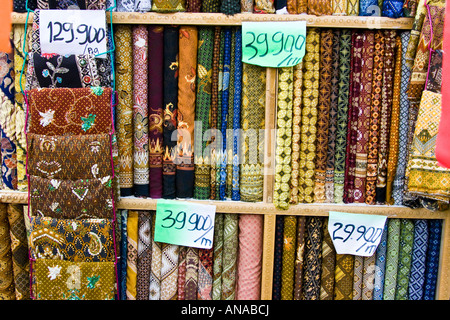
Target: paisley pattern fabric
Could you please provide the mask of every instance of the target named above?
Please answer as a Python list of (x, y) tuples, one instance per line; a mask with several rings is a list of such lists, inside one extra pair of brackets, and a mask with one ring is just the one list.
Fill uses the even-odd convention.
[(75, 262), (97, 262), (114, 261), (113, 221), (109, 219), (57, 219), (49, 217), (38, 217), (30, 217), (31, 232), (29, 238), (31, 257), (36, 260), (46, 259), (59, 260), (63, 260)]
[(49, 179), (29, 175), (31, 214), (59, 218), (92, 218), (96, 217), (101, 218), (113, 218), (114, 213), (113, 207), (112, 180), (110, 176), (94, 179), (65, 180)]
[(106, 156), (110, 153), (110, 136), (106, 134), (80, 135), (51, 136), (29, 133), (27, 137), (28, 163), (28, 173), (29, 175), (52, 179), (89, 179), (101, 177), (105, 177), (112, 172), (112, 165), (110, 157)]
[(115, 285), (115, 275), (114, 271), (115, 267), (113, 262), (75, 262), (59, 260), (45, 259), (38, 259), (34, 264), (36, 276), (36, 288), (34, 292), (35, 299), (40, 300), (113, 300), (116, 294)]
[(103, 87), (94, 87), (90, 88), (53, 88), (33, 89), (27, 92), (27, 96), (29, 115), (29, 125), (28, 132), (38, 134), (53, 135), (76, 134), (74, 135), (89, 134), (110, 133), (112, 126), (111, 105), (112, 89)]

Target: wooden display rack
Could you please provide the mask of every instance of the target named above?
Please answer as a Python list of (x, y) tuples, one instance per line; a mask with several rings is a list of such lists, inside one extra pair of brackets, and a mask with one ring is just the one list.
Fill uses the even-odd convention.
[[(275, 153), (275, 139), (269, 135), (271, 130), (266, 130), (265, 164), (269, 164), (264, 169), (264, 194), (262, 202), (254, 203), (238, 201), (178, 200), (183, 201), (211, 204), (216, 205), (216, 212), (242, 214), (264, 214), (263, 254), (261, 288), (261, 300), (271, 300), (272, 294), (276, 220), (276, 215), (317, 216), (328, 216), (329, 211), (340, 211), (356, 213), (385, 215), (389, 218), (430, 219), (443, 219), (443, 224), (438, 283), (436, 299), (443, 300), (450, 300), (450, 210), (439, 212), (430, 211), (425, 209), (412, 209), (401, 206), (386, 206), (358, 204), (336, 204), (320, 203), (291, 205), (288, 210), (279, 210), (272, 204), (274, 185), (274, 170), (273, 161)], [(242, 13), (231, 16), (219, 13), (140, 13), (112, 12), (112, 18), (108, 11), (107, 18), (115, 24), (154, 24), (189, 25), (239, 26), (245, 21), (267, 22), (274, 21), (307, 21), (307, 27), (382, 29), (411, 30), (414, 19), (410, 18), (393, 19), (382, 17), (337, 16), (287, 15)], [(276, 125), (277, 93), (277, 69), (267, 67), (266, 88), (266, 104), (265, 129), (275, 129)], [(156, 210), (157, 200), (131, 197), (124, 197), (118, 202), (117, 209), (146, 210)], [(0, 202), (4, 203), (27, 204), (27, 192), (11, 191), (0, 191)], [(12, 24), (26, 24), (27, 13), (12, 13)], [(32, 23), (32, 13), (29, 13), (27, 23)]]

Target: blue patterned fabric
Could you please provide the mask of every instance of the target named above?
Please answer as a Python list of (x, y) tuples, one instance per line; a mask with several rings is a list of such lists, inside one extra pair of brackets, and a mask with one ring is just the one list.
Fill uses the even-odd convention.
[(239, 185), (240, 167), (240, 140), (239, 131), (241, 124), (240, 114), (241, 114), (242, 69), (241, 53), (242, 39), (241, 29), (237, 28), (235, 32), (235, 61), (234, 84), (234, 98), (233, 109), (233, 160), (232, 164), (233, 168), (232, 175), (232, 200), (236, 201), (240, 201), (240, 189)]
[(427, 253), (428, 239), (428, 224), (426, 220), (422, 219), (414, 220), (414, 237), (411, 266), (409, 286), (408, 290), (409, 300), (422, 300), (423, 296), (423, 288), (425, 280), (426, 257)]
[(442, 220), (430, 220), (428, 223), (429, 228), (428, 249), (427, 247), (426, 264), (424, 291), (423, 300), (435, 300), (436, 288), (437, 283), (439, 262), (440, 250), (441, 235), (442, 227)]
[(226, 150), (227, 144), (227, 137), (226, 132), (227, 128), (228, 120), (229, 90), (230, 73), (231, 55), (231, 44), (232, 32), (230, 28), (226, 28), (223, 30), (224, 42), (224, 53), (223, 70), (222, 91), (221, 114), (221, 126), (220, 128), (222, 136), (222, 154), (220, 154), (221, 160), (220, 166), (218, 170), (220, 171), (219, 176), (220, 178), (218, 182), (219, 186), (219, 200), (226, 200), (226, 184), (227, 174), (226, 170), (227, 160), (227, 154)]
[(128, 210), (120, 210), (119, 213), (120, 213), (118, 218), (121, 222), (120, 227), (121, 236), (120, 245), (120, 260), (118, 264), (118, 275), (119, 299), (122, 300), (127, 300), (126, 293), (127, 285), (126, 287), (127, 273), (127, 244), (128, 240), (127, 235), (127, 228)]
[(385, 269), (386, 265), (387, 240), (388, 229), (388, 225), (387, 221), (386, 221), (381, 239), (378, 247), (375, 254), (376, 254), (375, 270), (374, 281), (373, 300), (383, 300), (384, 278)]
[(360, 0), (359, 3), (359, 15), (362, 16), (380, 16), (381, 14), (381, 8), (379, 8), (378, 4), (378, 0)]
[(382, 12), (382, 16), (386, 17), (395, 18), (399, 18), (403, 16), (403, 0), (384, 0), (383, 3)]

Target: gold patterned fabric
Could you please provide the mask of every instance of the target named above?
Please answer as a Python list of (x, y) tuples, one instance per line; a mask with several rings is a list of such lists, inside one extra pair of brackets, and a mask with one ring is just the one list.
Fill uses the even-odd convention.
[(40, 300), (113, 300), (116, 292), (115, 287), (115, 267), (114, 262), (73, 262), (60, 260), (44, 259), (38, 259), (34, 264), (34, 268), (36, 275), (36, 290), (34, 294), (35, 299)]
[(328, 219), (325, 219), (323, 225), (323, 230), (322, 255), (321, 281), (320, 292), (320, 300), (333, 300), (334, 295), (335, 275), (336, 252), (330, 235), (328, 231)]
[(303, 61), (304, 70), (303, 75), (302, 117), (299, 174), (299, 202), (305, 202), (310, 203), (314, 201), (314, 192), (315, 154), (316, 134), (317, 110), (319, 91), (320, 67), (320, 31), (316, 28), (309, 28), (306, 39), (306, 52)]
[(333, 12), (333, 7), (332, 9), (333, 2), (328, 0), (308, 0), (307, 3), (307, 9), (308, 9), (307, 13), (311, 15), (317, 15), (315, 16), (326, 15), (331, 15)]
[(347, 15), (350, 16), (358, 16), (359, 14), (359, 0), (348, 0), (347, 9)]
[(242, 91), (241, 114), (241, 128), (244, 135), (241, 139), (241, 158), (239, 188), (241, 201), (256, 202), (263, 200), (263, 164), (261, 160), (264, 149), (264, 140), (260, 133), (265, 126), (265, 101), (266, 79), (266, 69), (258, 66), (243, 63), (242, 68)]
[(281, 300), (293, 300), (294, 289), (295, 279), (294, 275), (295, 269), (295, 264), (297, 232), (297, 216), (285, 216), (284, 219), (283, 249), (282, 254), (282, 269), (281, 296)]
[(353, 282), (354, 260), (354, 256), (350, 255), (342, 254), (337, 254), (336, 257), (335, 282), (334, 295), (334, 300), (352, 300), (353, 292)]
[(347, 11), (348, 0), (334, 0), (333, 3), (333, 15), (346, 15)]
[(126, 260), (127, 258), (126, 287), (126, 294), (127, 300), (136, 300), (137, 294), (137, 269), (138, 247), (138, 211), (129, 211), (127, 221), (127, 253)]
[(15, 300), (16, 298), (14, 291), (15, 291), (13, 268), (11, 253), (11, 246), (10, 229), (8, 221), (7, 212), (7, 204), (2, 203), (0, 206), (0, 300)]
[(119, 158), (118, 162), (120, 167), (119, 182), (122, 196), (127, 196), (132, 195), (133, 181), (133, 130), (132, 126), (133, 112), (133, 77), (132, 73), (133, 67), (132, 63), (133, 59), (132, 40), (132, 27), (129, 25), (117, 25), (114, 34), (114, 38), (116, 47), (115, 56), (115, 79), (117, 95), (116, 116), (116, 123), (117, 140), (119, 151)]
[(449, 200), (450, 196), (450, 170), (438, 165), (435, 154), (435, 142), (437, 135), (441, 113), (442, 97), (440, 93), (436, 93), (429, 91), (424, 91), (422, 96), (415, 128), (413, 141), (411, 148), (408, 164), (408, 169), (409, 175), (408, 186), (409, 192), (427, 197), (441, 199)]
[(275, 168), (274, 203), (277, 208), (286, 209), (289, 207), (290, 193), (291, 168), (292, 140), (292, 118), (293, 96), (293, 67), (287, 67), (285, 68), (280, 68), (278, 73), (277, 120), (277, 139), (275, 161)]

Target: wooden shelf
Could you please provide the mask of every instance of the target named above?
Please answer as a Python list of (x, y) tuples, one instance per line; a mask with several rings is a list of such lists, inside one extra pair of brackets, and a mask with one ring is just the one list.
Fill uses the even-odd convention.
[[(357, 213), (385, 215), (391, 218), (410, 218), (433, 219), (444, 219), (449, 217), (450, 212), (446, 211), (436, 212), (425, 209), (411, 209), (407, 207), (401, 206), (371, 205), (359, 204), (339, 204), (321, 203), (303, 204), (291, 205), (288, 210), (282, 210), (278, 209), (271, 203), (258, 202), (254, 203), (238, 201), (217, 201), (209, 200), (181, 199), (180, 202), (184, 201), (194, 203), (210, 204), (216, 206), (216, 212), (225, 213), (248, 214), (279, 215), (328, 216), (329, 211), (340, 211), (352, 213)], [(143, 210), (156, 210), (157, 199), (129, 197), (122, 197), (117, 205), (118, 209)], [(6, 203), (27, 204), (27, 192), (11, 191), (0, 190), (0, 202)]]
[[(188, 13), (184, 12), (172, 13), (162, 13), (150, 12), (146, 13), (130, 12), (113, 12), (112, 15), (112, 22), (116, 24), (157, 24), (180, 25), (209, 25), (232, 26), (239, 26), (245, 21), (263, 22), (284, 21), (306, 21), (308, 27), (347, 28), (386, 29), (399, 29), (410, 30), (413, 24), (414, 18), (399, 18), (397, 19), (382, 17), (344, 16), (317, 16), (301, 14), (297, 15), (289, 15), (240, 13), (230, 16), (220, 13)], [(27, 19), (27, 13), (17, 13), (13, 12), (11, 16), (13, 24), (24, 24)], [(34, 14), (30, 13), (27, 23), (32, 23)], [(111, 21), (110, 12), (107, 13), (108, 22)]]

